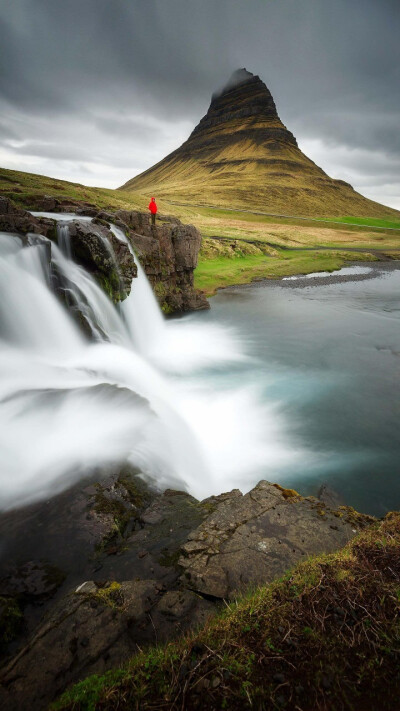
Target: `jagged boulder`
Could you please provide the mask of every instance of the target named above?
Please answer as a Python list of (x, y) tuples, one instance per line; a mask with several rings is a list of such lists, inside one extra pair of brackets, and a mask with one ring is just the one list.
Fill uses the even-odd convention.
[(218, 598), (229, 598), (247, 587), (271, 582), (300, 561), (311, 555), (331, 552), (347, 543), (363, 525), (372, 522), (372, 518), (359, 516), (344, 506), (335, 511), (313, 497), (304, 498), (292, 490), (286, 489), (262, 480), (257, 486), (244, 496), (237, 490), (208, 500), (209, 507), (216, 509), (188, 537), (188, 541), (184, 545), (179, 563), (185, 570), (181, 579), (183, 583), (199, 593)]

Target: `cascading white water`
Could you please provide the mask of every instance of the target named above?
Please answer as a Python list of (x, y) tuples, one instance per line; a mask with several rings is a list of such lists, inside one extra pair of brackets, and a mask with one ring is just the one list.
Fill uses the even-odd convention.
[[(208, 324), (199, 324), (188, 318), (173, 322), (165, 322), (144, 273), (138, 263), (138, 278), (133, 280), (132, 291), (119, 310), (111, 303), (89, 274), (71, 260), (68, 242), (68, 225), (60, 229), (62, 250), (51, 244), (52, 262), (69, 297), (69, 304), (80, 309), (97, 342), (91, 342), (82, 335), (70, 314), (51, 290), (51, 278), (45, 252), (50, 246), (45, 238), (36, 238), (35, 246), (24, 247), (22, 238), (0, 233), (0, 506), (5, 509), (50, 495), (67, 487), (94, 467), (108, 463), (128, 461), (140, 467), (143, 473), (160, 488), (171, 486), (187, 490), (199, 498), (239, 485), (247, 490), (277, 462), (288, 461), (297, 455), (286, 444), (278, 410), (262, 405), (256, 385), (240, 383), (240, 366), (246, 359), (235, 334)], [(223, 374), (229, 361), (239, 377), (228, 382)], [(113, 227), (114, 235), (126, 241), (125, 235)]]
[(122, 312), (132, 339), (138, 351), (147, 357), (166, 337), (166, 325), (161, 311), (142, 267), (134, 252), (132, 246), (121, 229), (112, 224), (111, 230), (118, 239), (128, 245), (137, 267), (137, 278), (132, 281), (131, 294), (122, 304)]

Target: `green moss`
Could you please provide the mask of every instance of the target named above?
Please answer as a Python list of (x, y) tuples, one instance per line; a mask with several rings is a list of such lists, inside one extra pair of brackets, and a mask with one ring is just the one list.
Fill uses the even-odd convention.
[(274, 487), (278, 489), (282, 494), (282, 495), (286, 500), (290, 498), (294, 498), (301, 499), (301, 495), (296, 491), (297, 490), (284, 488), (278, 484), (274, 484)]
[(181, 554), (180, 550), (171, 551), (165, 548), (161, 553), (160, 557), (158, 559), (159, 565), (166, 567), (176, 567)]
[(20, 631), (23, 619), (23, 614), (16, 600), (14, 599), (2, 596), (0, 599), (0, 649), (2, 649), (16, 637)]
[(107, 515), (112, 517), (112, 527), (96, 546), (96, 552), (99, 556), (107, 552), (110, 547), (123, 546), (125, 532), (128, 524), (132, 518), (136, 519), (141, 509), (150, 502), (150, 495), (145, 484), (141, 484), (140, 480), (132, 476), (131, 472), (127, 469), (122, 469), (120, 474), (114, 485), (115, 495), (110, 492), (99, 483), (95, 485), (96, 490), (94, 502), (94, 511), (99, 514)]
[(57, 236), (57, 222), (54, 220), (52, 220), (52, 226), (48, 228), (46, 237), (52, 241), (56, 242), (58, 241)]
[(375, 522), (375, 518), (366, 514), (362, 514), (357, 511), (352, 507), (348, 506), (339, 506), (338, 511), (340, 516), (353, 525), (357, 526), (357, 528), (362, 528), (368, 526), (372, 523)]
[(113, 303), (117, 303), (127, 297), (121, 288), (121, 284), (120, 279), (118, 272), (114, 270), (111, 273), (105, 274), (101, 272), (96, 273), (96, 278), (100, 286), (103, 290), (109, 297)]
[(105, 605), (114, 609), (121, 609), (123, 602), (121, 591), (121, 584), (115, 581), (111, 581), (108, 585), (98, 588), (96, 593), (90, 593), (89, 597), (94, 599), (103, 605)]
[(146, 502), (146, 496), (144, 492), (140, 490), (138, 484), (134, 482), (130, 474), (128, 473), (122, 473), (118, 478), (118, 484), (124, 487), (128, 495), (129, 502), (133, 505), (138, 508), (142, 507)]
[(156, 296), (161, 309), (166, 316), (174, 312), (173, 307), (168, 303), (168, 298), (173, 291), (172, 287), (167, 287), (165, 283), (159, 280), (153, 287), (154, 292)]

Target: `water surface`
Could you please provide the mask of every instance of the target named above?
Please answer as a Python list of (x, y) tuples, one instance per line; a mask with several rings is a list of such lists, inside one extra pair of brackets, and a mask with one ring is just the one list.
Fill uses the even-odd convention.
[[(277, 462), (274, 480), (305, 493), (315, 493), (321, 483), (327, 483), (339, 493), (346, 502), (358, 509), (380, 516), (391, 510), (400, 508), (400, 271), (394, 270), (367, 280), (299, 288), (265, 285), (221, 290), (213, 299), (211, 312), (196, 316), (204, 321), (231, 326), (238, 330), (254, 360), (241, 368), (240, 378), (257, 384), (266, 402), (275, 404), (277, 414), (284, 423), (291, 448), (300, 452), (290, 464)], [(237, 378), (235, 370), (229, 369), (224, 373), (227, 381)]]

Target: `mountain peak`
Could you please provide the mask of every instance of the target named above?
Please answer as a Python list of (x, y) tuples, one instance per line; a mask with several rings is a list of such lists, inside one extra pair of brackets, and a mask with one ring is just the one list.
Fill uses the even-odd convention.
[(236, 69), (223, 87), (213, 94), (208, 110), (183, 144), (157, 164), (124, 185), (123, 189), (144, 192), (187, 204), (250, 209), (279, 214), (306, 215), (377, 215), (377, 206), (357, 193), (346, 183), (331, 178), (299, 149), (296, 139), (280, 119), (271, 93), (261, 78), (244, 68)]
[(217, 98), (222, 95), (226, 93), (232, 89), (244, 84), (248, 83), (254, 79), (259, 80), (259, 77), (250, 72), (244, 68), (239, 68), (232, 73), (229, 79), (223, 87), (219, 90), (215, 91), (212, 95), (212, 99)]
[[(230, 132), (232, 128), (232, 122), (236, 125), (234, 133), (236, 134), (238, 128), (252, 131), (255, 123), (267, 130), (271, 138), (270, 130), (274, 129), (282, 140), (297, 145), (293, 135), (284, 127), (279, 118), (273, 98), (267, 87), (260, 77), (249, 72), (244, 67), (235, 71), (221, 90), (213, 94), (207, 114), (203, 117), (192, 133), (190, 138), (214, 131), (216, 127), (224, 125)], [(238, 136), (232, 134), (235, 142)]]

